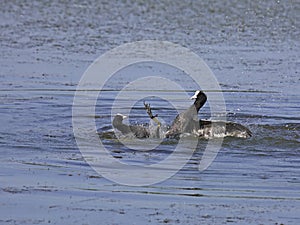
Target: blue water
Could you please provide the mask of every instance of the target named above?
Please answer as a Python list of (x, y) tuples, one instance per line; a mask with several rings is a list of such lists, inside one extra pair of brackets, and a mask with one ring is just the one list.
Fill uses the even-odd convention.
[[(83, 3), (75, 1), (70, 3), (29, 1), (20, 2), (8, 1), (0, 8), (0, 44), (1, 48), (0, 75), (0, 149), (1, 159), (0, 182), (0, 224), (225, 224), (298, 224), (300, 219), (300, 175), (299, 58), (299, 23), (297, 19), (299, 3), (291, 1), (261, 1), (242, 2), (238, 1), (160, 2), (121, 2), (107, 1)], [(244, 124), (254, 133), (251, 139), (226, 138), (216, 158), (207, 170), (199, 173), (198, 168), (207, 140), (201, 140), (190, 161), (175, 175), (166, 181), (143, 187), (124, 186), (106, 179), (92, 169), (84, 160), (74, 138), (72, 123), (72, 106), (76, 86), (85, 70), (99, 55), (123, 43), (148, 39), (167, 40), (189, 48), (204, 59), (219, 81), (225, 100), (228, 120)], [(184, 86), (191, 97), (196, 87), (179, 69), (140, 65), (125, 71), (122, 79), (117, 79), (108, 86), (97, 104), (95, 118), (98, 131), (104, 133), (111, 130), (111, 106), (113, 98), (127, 82), (138, 77), (141, 71), (168, 76)], [(115, 158), (129, 164), (152, 164), (165, 158), (173, 151), (176, 142), (166, 143), (154, 151), (130, 151), (109, 135), (100, 137)], [(175, 118), (176, 110), (162, 100), (153, 98), (148, 100), (156, 113), (169, 124)], [(142, 123), (149, 121), (141, 102), (134, 107), (129, 121)], [(176, 91), (164, 91), (165, 97), (174, 97), (179, 102), (187, 101), (176, 97)], [(209, 104), (206, 104), (201, 113), (202, 118), (210, 118)], [(152, 94), (163, 92), (164, 88), (158, 88)], [(206, 90), (208, 95), (214, 90)]]

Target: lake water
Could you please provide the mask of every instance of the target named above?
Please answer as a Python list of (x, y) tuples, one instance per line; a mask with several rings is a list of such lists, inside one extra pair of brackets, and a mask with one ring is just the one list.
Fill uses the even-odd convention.
[[(1, 123), (0, 134), (1, 169), (0, 174), (0, 224), (299, 224), (300, 217), (300, 130), (299, 21), (300, 2), (295, 1), (213, 1), (122, 1), (80, 2), (5, 1), (0, 8), (0, 104)], [(197, 54), (207, 63), (220, 83), (226, 104), (227, 119), (247, 126), (254, 133), (251, 139), (225, 138), (217, 157), (205, 171), (199, 172), (197, 168), (208, 140), (201, 139), (192, 157), (183, 169), (169, 179), (159, 183), (140, 187), (122, 185), (104, 178), (93, 170), (84, 160), (74, 138), (72, 122), (72, 105), (77, 84), (87, 67), (100, 55), (113, 48), (125, 43), (147, 39), (173, 42), (188, 48)], [(142, 64), (124, 71), (123, 79), (116, 79), (107, 86), (96, 106), (96, 123), (98, 131), (105, 134), (111, 129), (111, 105), (118, 92), (131, 79), (139, 77), (138, 73), (153, 74), (170, 77), (183, 86), (191, 97), (196, 86), (178, 70), (157, 65)], [(102, 141), (116, 159), (129, 164), (155, 164), (173, 152), (176, 142), (165, 143), (153, 151), (131, 151), (109, 135), (100, 135)], [(173, 107), (161, 99), (149, 98), (153, 111), (169, 124), (177, 114)], [(129, 121), (143, 123), (149, 121), (140, 101), (133, 109)], [(176, 91), (167, 91), (161, 86), (151, 94), (164, 94), (167, 98), (174, 97), (177, 102), (190, 104), (189, 100), (181, 99)], [(201, 113), (202, 118), (210, 118), (209, 104), (206, 104)], [(208, 96), (214, 91), (206, 90)]]

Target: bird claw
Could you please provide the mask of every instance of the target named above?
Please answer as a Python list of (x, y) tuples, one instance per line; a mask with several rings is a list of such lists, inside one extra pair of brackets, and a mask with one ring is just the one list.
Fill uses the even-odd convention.
[(154, 115), (153, 116), (152, 110), (150, 104), (147, 104), (145, 101), (144, 104), (145, 108), (147, 111), (147, 113), (152, 120), (153, 120), (160, 126), (161, 124), (157, 118), (158, 116), (158, 114)]

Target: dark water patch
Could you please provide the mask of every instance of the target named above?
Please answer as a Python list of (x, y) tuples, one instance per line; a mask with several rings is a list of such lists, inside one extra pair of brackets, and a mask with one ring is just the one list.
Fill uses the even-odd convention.
[(299, 154), (300, 138), (300, 124), (288, 123), (283, 124), (269, 125), (259, 125), (252, 128), (255, 135), (252, 140), (250, 144), (257, 147), (261, 151), (264, 147), (264, 152), (270, 154), (274, 153), (274, 157), (278, 152), (279, 156), (282, 155), (290, 156), (295, 155), (295, 156)]

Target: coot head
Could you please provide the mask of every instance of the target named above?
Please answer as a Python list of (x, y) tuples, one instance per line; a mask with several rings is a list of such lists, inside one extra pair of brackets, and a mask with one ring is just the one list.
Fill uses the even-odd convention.
[(192, 99), (194, 99), (195, 100), (194, 105), (196, 108), (197, 113), (198, 113), (199, 109), (204, 105), (207, 100), (207, 96), (206, 95), (203, 91), (197, 90), (191, 98)]
[(113, 125), (116, 129), (117, 128), (122, 124), (123, 119), (127, 118), (128, 117), (124, 115), (117, 113), (119, 114), (116, 114), (113, 120)]
[(195, 91), (194, 95), (190, 98), (191, 100), (196, 99), (206, 99), (207, 98), (203, 91), (199, 90)]

